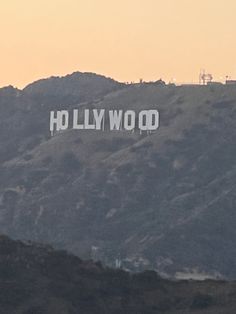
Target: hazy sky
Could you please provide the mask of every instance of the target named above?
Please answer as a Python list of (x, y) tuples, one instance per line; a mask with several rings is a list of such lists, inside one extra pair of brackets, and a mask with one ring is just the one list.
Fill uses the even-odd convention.
[(138, 81), (141, 77), (145, 80), (154, 80), (162, 78), (168, 81), (174, 78), (180, 82), (197, 81), (200, 69), (204, 68), (213, 74), (216, 79), (229, 75), (236, 79), (236, 0), (230, 0), (98, 0), (0, 0), (0, 86), (11, 84), (18, 87), (22, 87), (28, 83), (37, 79), (54, 75), (62, 75), (77, 71), (86, 71), (100, 73), (114, 78), (121, 81)]

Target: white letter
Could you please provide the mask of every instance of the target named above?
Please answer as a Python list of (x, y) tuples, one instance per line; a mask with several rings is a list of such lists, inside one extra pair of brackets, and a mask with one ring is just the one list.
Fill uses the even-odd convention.
[(121, 121), (123, 113), (122, 109), (121, 111), (120, 109), (117, 113), (117, 110), (110, 110), (109, 112), (110, 126), (110, 130), (115, 130), (113, 129), (120, 130), (121, 125)]
[(85, 109), (84, 114), (84, 119), (85, 129), (95, 129), (95, 125), (93, 124), (89, 124), (89, 110), (87, 109)]
[(62, 112), (58, 111), (56, 113), (56, 117), (54, 111), (51, 111), (50, 114), (50, 130), (52, 135), (53, 135), (54, 129), (54, 123), (56, 126), (56, 130), (59, 131), (60, 129), (61, 114), (60, 113)]
[(153, 131), (151, 130), (156, 130), (159, 126), (159, 112), (156, 110), (149, 110), (148, 113), (148, 130)]
[(69, 115), (68, 111), (64, 110), (62, 110), (61, 113), (61, 123), (60, 128), (61, 130), (65, 130), (68, 129), (69, 121)]
[(132, 130), (135, 128), (135, 112), (131, 110), (129, 110), (125, 112), (124, 117), (124, 129), (129, 130), (127, 131)]
[[(144, 110), (140, 112), (139, 115), (139, 129), (143, 131), (149, 130), (148, 129), (148, 111), (146, 110)], [(145, 117), (145, 122), (144, 120)]]
[(96, 126), (96, 130), (101, 130), (101, 127), (102, 121), (104, 118), (104, 116), (105, 110), (103, 109), (101, 109), (98, 115), (98, 111), (97, 109), (93, 109), (93, 113), (95, 121)]
[(74, 111), (73, 109), (73, 129), (84, 129), (84, 125), (83, 124), (79, 124), (78, 121), (78, 114), (79, 110), (75, 109)]

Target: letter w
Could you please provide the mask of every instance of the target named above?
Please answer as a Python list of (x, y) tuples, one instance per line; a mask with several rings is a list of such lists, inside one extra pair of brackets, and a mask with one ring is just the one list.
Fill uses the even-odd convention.
[(118, 110), (110, 110), (109, 113), (110, 126), (110, 130), (115, 130), (113, 129), (120, 130), (121, 126), (121, 121), (123, 113), (123, 111), (122, 110), (116, 111)]

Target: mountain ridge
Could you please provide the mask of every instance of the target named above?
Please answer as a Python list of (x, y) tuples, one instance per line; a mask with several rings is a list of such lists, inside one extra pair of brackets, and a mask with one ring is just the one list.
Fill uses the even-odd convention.
[[(229, 278), (235, 278), (236, 253), (234, 243), (236, 238), (235, 225), (235, 182), (236, 182), (234, 141), (236, 134), (234, 123), (236, 115), (236, 86), (180, 86), (146, 83), (144, 84), (133, 84), (120, 88), (115, 84), (114, 90), (107, 93), (107, 86), (103, 91), (103, 96), (95, 99), (89, 97), (80, 102), (79, 96), (57, 96), (53, 98), (44, 96), (44, 102), (38, 95), (12, 91), (10, 95), (0, 95), (0, 149), (1, 169), (0, 188), (0, 231), (15, 238), (28, 239), (52, 244), (58, 248), (64, 248), (84, 258), (93, 257), (113, 266), (117, 259), (121, 259), (124, 268), (135, 270), (151, 268), (166, 276), (174, 278), (186, 274), (190, 277)], [(49, 110), (70, 110), (74, 108), (140, 110), (154, 108), (160, 111), (160, 126), (156, 133), (149, 135), (145, 133), (80, 131), (70, 130), (50, 136), (49, 127)], [(84, 95), (88, 95), (87, 91), (93, 88), (90, 82), (87, 86)]]

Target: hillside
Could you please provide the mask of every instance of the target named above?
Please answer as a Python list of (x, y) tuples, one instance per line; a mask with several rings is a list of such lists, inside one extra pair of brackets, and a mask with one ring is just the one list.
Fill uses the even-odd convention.
[(27, 95), (32, 97), (39, 101), (39, 100), (48, 104), (64, 104), (62, 103), (70, 104), (85, 101), (90, 101), (102, 97), (110, 92), (120, 89), (125, 86), (125, 84), (117, 82), (110, 78), (100, 75), (92, 73), (75, 72), (67, 76), (61, 77), (53, 77), (46, 79), (42, 79), (28, 85), (23, 90)]
[[(86, 88), (77, 81), (65, 88), (65, 78), (51, 79), (37, 82), (22, 91), (10, 87), (0, 90), (0, 201), (0, 231), (15, 238), (26, 239), (52, 244), (56, 247), (66, 249), (83, 258), (92, 258), (113, 266), (120, 259), (123, 267), (131, 270), (154, 269), (163, 275), (178, 278), (236, 278), (236, 214), (235, 210), (236, 156), (235, 142), (236, 86), (180, 86), (149, 84), (121, 85), (107, 79), (96, 77), (103, 87), (97, 92), (97, 83), (93, 86), (89, 74)], [(160, 127), (156, 133), (102, 132), (70, 130), (50, 136), (49, 127), (49, 111), (60, 108), (71, 109), (79, 107), (93, 108), (132, 109), (136, 111), (156, 107), (160, 113)]]
[(235, 296), (236, 292), (236, 282), (210, 281), (199, 282), (189, 281), (173, 282), (161, 279), (155, 272), (149, 271), (139, 274), (130, 274), (121, 270), (114, 270), (102, 267), (99, 263), (86, 262), (63, 251), (55, 251), (50, 246), (45, 247), (38, 244), (15, 242), (4, 236), (0, 236), (0, 280), (1, 284), (0, 303), (0, 314), (7, 314), (95, 314), (125, 314), (155, 314), (159, 313), (174, 314), (205, 314), (233, 314), (236, 306)]

